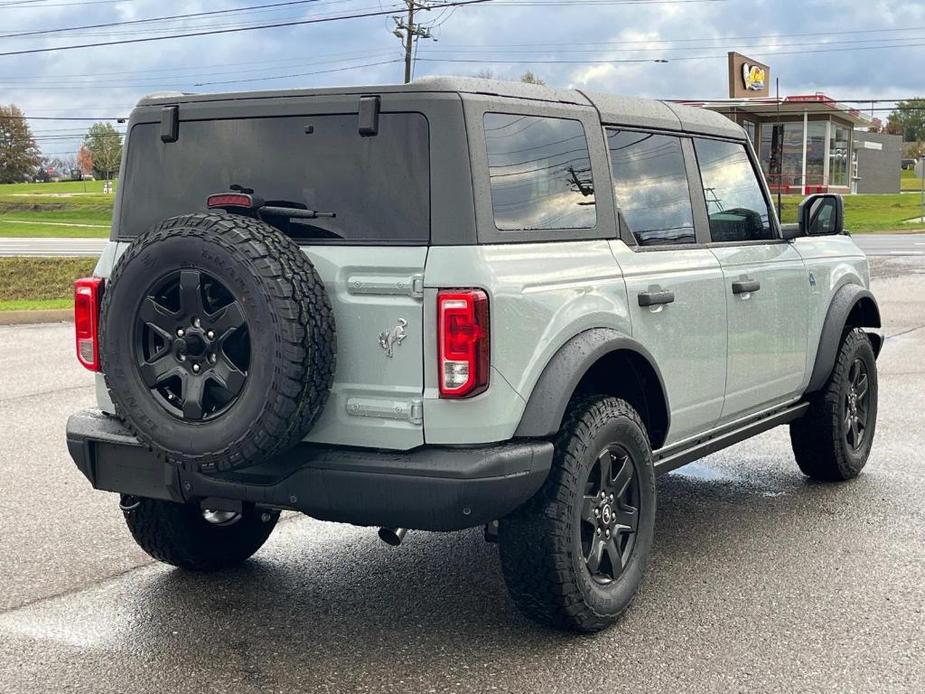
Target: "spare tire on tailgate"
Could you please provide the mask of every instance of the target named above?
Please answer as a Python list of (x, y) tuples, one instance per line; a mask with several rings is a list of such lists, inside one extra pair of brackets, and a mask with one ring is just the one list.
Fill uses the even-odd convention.
[(169, 218), (138, 237), (117, 262), (105, 291), (101, 312), (101, 365), (115, 410), (141, 441), (172, 462), (189, 464), (205, 473), (253, 465), (293, 447), (305, 436), (323, 408), (333, 380), (335, 361), (335, 328), (332, 308), (322, 283), (310, 260), (291, 239), (263, 221), (224, 213), (202, 213)]

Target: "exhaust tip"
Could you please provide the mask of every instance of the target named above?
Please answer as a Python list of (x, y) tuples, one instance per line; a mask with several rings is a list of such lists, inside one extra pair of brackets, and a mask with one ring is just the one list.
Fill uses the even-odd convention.
[(407, 533), (407, 529), (401, 528), (389, 528), (383, 527), (378, 530), (378, 536), (382, 541), (391, 546), (399, 546)]

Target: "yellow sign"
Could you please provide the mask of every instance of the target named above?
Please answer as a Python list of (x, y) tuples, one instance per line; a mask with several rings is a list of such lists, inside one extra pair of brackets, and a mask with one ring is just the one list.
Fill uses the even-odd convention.
[(745, 62), (742, 66), (743, 78), (745, 88), (750, 91), (762, 91), (766, 88), (767, 80), (767, 71), (763, 68), (757, 65), (753, 65)]

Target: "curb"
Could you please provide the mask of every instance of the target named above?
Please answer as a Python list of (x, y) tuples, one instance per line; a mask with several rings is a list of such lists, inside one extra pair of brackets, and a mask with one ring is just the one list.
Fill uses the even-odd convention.
[(0, 325), (18, 325), (48, 323), (73, 322), (73, 308), (66, 309), (22, 310), (0, 311)]

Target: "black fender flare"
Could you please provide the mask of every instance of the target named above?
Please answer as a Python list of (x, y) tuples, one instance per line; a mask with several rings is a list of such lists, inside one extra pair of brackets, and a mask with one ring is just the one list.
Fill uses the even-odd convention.
[(546, 438), (555, 435), (560, 428), (568, 403), (584, 375), (605, 355), (618, 351), (631, 351), (645, 359), (656, 374), (666, 407), (666, 434), (670, 424), (670, 410), (664, 380), (653, 356), (640, 344), (624, 334), (609, 328), (592, 328), (575, 335), (556, 352), (544, 369), (530, 395), (519, 425), (514, 437)]
[[(849, 317), (858, 305), (863, 303), (860, 313), (860, 320), (857, 327), (881, 328), (881, 321), (879, 307), (872, 293), (858, 284), (846, 284), (836, 291), (829, 306), (823, 326), (812, 372), (806, 392), (811, 393), (823, 387), (834, 367), (839, 347)], [(880, 335), (870, 334), (875, 354), (879, 354), (882, 341)]]

